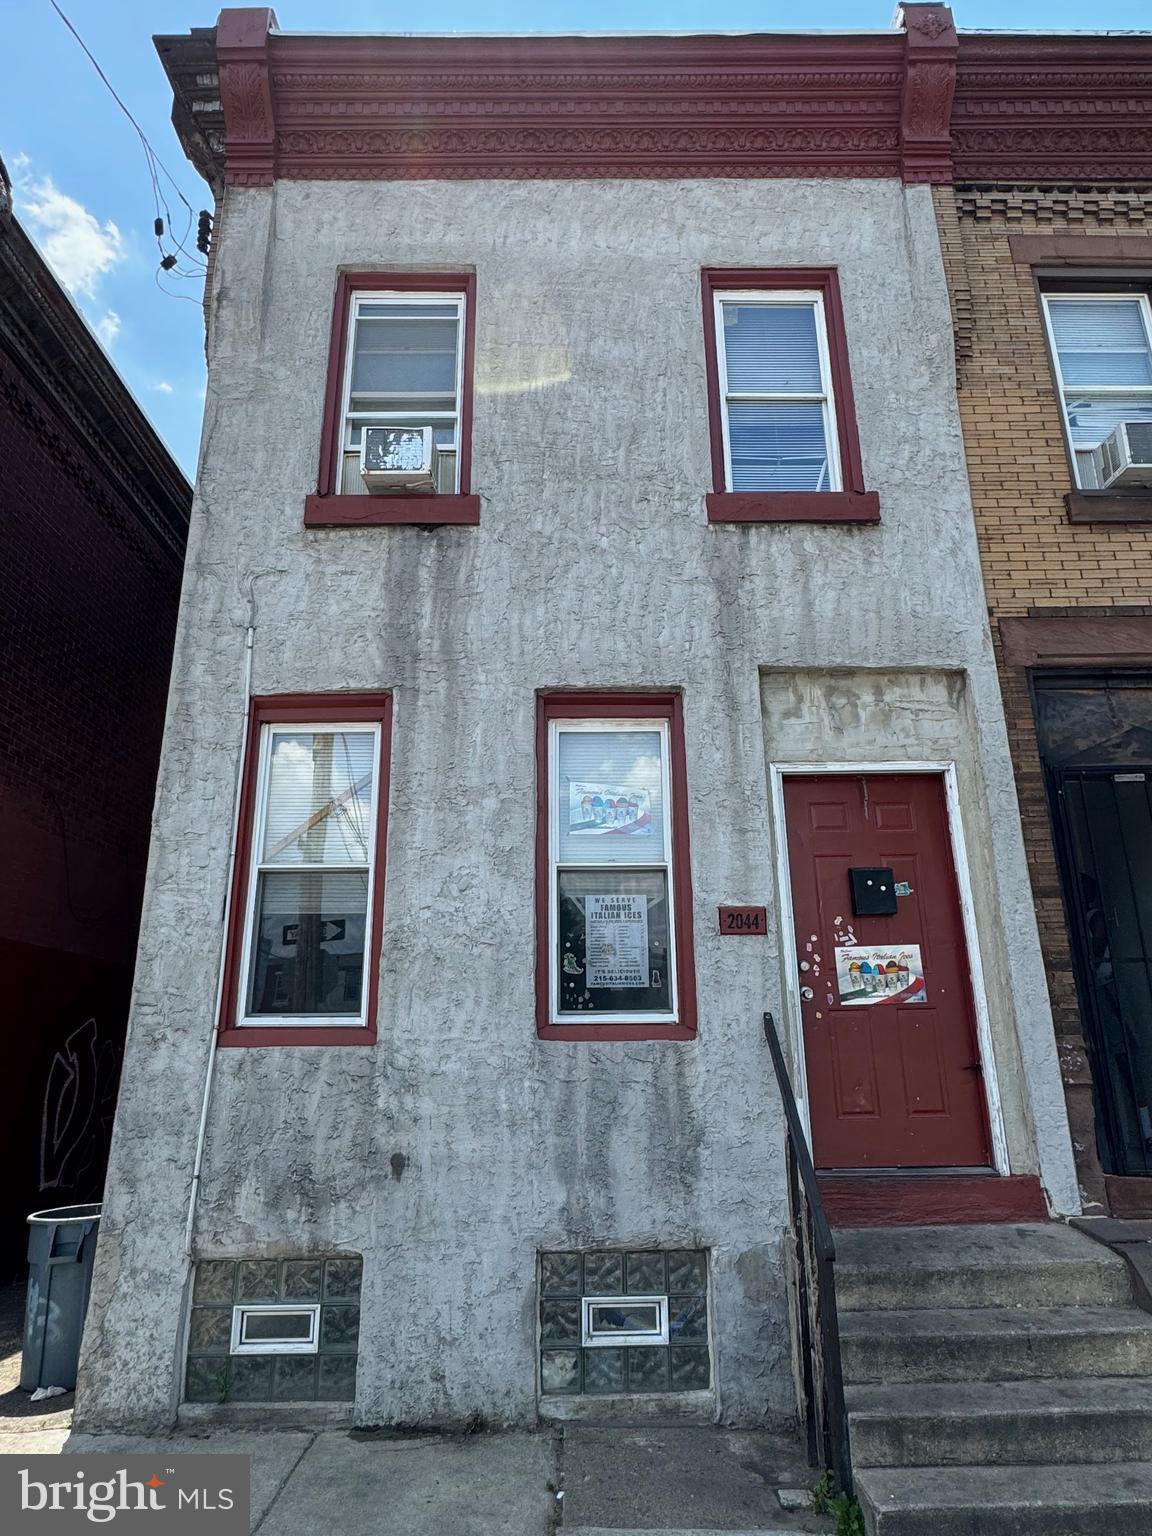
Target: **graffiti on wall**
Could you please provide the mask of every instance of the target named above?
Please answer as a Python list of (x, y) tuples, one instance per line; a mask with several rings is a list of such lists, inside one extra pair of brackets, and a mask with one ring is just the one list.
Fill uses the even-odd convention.
[(119, 1072), (119, 1046), (103, 1036), (96, 1019), (92, 1016), (70, 1034), (55, 1054), (48, 1070), (42, 1112), (40, 1152), (40, 1187), (43, 1191), (64, 1189), (83, 1190), (87, 1180), (102, 1173), (111, 1134)]

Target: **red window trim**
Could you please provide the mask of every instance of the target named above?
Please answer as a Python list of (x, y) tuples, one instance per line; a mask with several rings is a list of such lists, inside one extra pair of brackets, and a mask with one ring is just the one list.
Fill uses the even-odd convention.
[[(364, 526), (408, 524), (421, 525), (479, 523), (479, 498), (471, 495), (471, 452), (475, 339), (476, 273), (372, 271), (338, 273), (330, 341), (317, 494), (306, 498), (305, 524), (312, 527), (346, 525)], [(459, 494), (372, 499), (382, 505), (365, 508), (366, 497), (337, 495), (337, 481), (342, 427), (343, 385), (352, 297), (355, 293), (374, 290), (408, 292), (463, 292), (465, 299), (464, 347), (459, 428)]]
[[(347, 1045), (369, 1045), (375, 1043), (378, 978), (383, 922), (392, 700), (389, 693), (329, 693), (313, 695), (290, 694), (253, 697), (250, 705), (243, 779), (241, 785), (236, 854), (233, 876), (220, 1015), (217, 1040), (221, 1047)], [(327, 720), (381, 724), (374, 887), (369, 940), (365, 960), (367, 995), (365, 1026), (290, 1026), (268, 1027), (236, 1025), (248, 898), (253, 826), (258, 783), (260, 733), (265, 725), (321, 723)]]
[[(866, 491), (851, 381), (847, 338), (837, 272), (834, 268), (780, 268), (772, 269), (704, 268), (701, 275), (713, 489), (706, 499), (709, 522), (879, 522), (879, 494)], [(839, 492), (807, 493), (732, 493), (726, 486), (723, 441), (722, 411), (715, 324), (715, 294), (740, 289), (772, 291), (814, 289), (822, 294), (827, 331), (827, 343), (836, 414), (842, 488)]]
[[(537, 694), (536, 957), (537, 1034), (540, 1038), (575, 1041), (687, 1040), (696, 1037), (697, 1020), (686, 764), (682, 698), (678, 692), (564, 691)], [(676, 934), (678, 1019), (675, 1023), (603, 1024), (553, 1024), (550, 991), (550, 901), (548, 723), (558, 719), (626, 719), (638, 717), (659, 718), (669, 722), (672, 853), (674, 909), (671, 915)]]

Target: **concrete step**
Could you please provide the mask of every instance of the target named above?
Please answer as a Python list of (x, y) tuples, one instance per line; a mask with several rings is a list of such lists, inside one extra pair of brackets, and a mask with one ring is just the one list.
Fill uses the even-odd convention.
[(835, 1233), (837, 1297), (839, 1311), (965, 1307), (1127, 1305), (1132, 1301), (1127, 1268), (1119, 1256), (1064, 1224), (1063, 1223), (910, 1228), (868, 1228), (841, 1230)]
[(1147, 1536), (1152, 1527), (1152, 1466), (1145, 1464), (1114, 1464), (1103, 1466), (1056, 1466), (895, 1469), (866, 1469), (857, 1475), (856, 1486), (869, 1536), (1036, 1536)]
[(1152, 1381), (1140, 1377), (1088, 1380), (1043, 1380), (856, 1386), (847, 1389), (853, 1462), (856, 1467), (893, 1467), (1130, 1462), (1152, 1461)]
[(1129, 1377), (1152, 1373), (1152, 1315), (1134, 1308), (1073, 1307), (1036, 1309), (1021, 1308), (871, 1312), (846, 1313), (840, 1319), (844, 1376), (847, 1383), (986, 1381), (1072, 1377)]

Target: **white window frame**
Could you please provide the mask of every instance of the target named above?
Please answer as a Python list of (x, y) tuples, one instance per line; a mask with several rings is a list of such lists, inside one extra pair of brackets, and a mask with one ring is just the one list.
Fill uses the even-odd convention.
[(1147, 293), (1098, 289), (1081, 292), (1064, 291), (1056, 292), (1041, 291), (1041, 296), (1045, 325), (1056, 384), (1065, 439), (1075, 486), (1080, 489), (1095, 490), (1099, 487), (1084, 486), (1068, 412), (1068, 393), (1090, 396), (1146, 395), (1152, 406), (1152, 385), (1116, 385), (1067, 386), (1064, 380), (1052, 319), (1051, 307), (1053, 303), (1078, 302), (1137, 301), (1150, 350), (1152, 354), (1152, 304)]
[[(342, 484), (344, 455), (355, 451), (350, 442), (351, 428), (356, 425), (410, 424), (413, 416), (419, 416), (431, 427), (452, 425), (455, 459), (455, 491), (459, 493), (461, 464), (461, 435), (464, 400), (464, 362), (467, 296), (463, 290), (426, 291), (414, 290), (382, 290), (356, 290), (350, 296), (346, 325), (344, 376), (342, 384), (337, 477), (337, 489)], [(457, 323), (455, 398), (455, 411), (357, 411), (352, 408), (351, 392), (358, 322), (362, 306), (384, 302), (412, 307), (433, 304), (450, 304), (456, 307)], [(442, 391), (428, 398), (443, 398)], [(406, 399), (419, 399), (418, 395), (409, 394)]]
[[(744, 491), (739, 494), (817, 494), (842, 491), (843, 487), (838, 431), (837, 408), (832, 380), (827, 321), (823, 292), (816, 290), (746, 290), (718, 289), (713, 292), (715, 349), (724, 460), (725, 490), (734, 491), (729, 424), (729, 404), (734, 403), (818, 403), (822, 405), (827, 456), (827, 484), (810, 493)], [(728, 390), (723, 307), (727, 304), (794, 307), (805, 306), (813, 308), (822, 388), (820, 392), (732, 391)]]
[[(372, 950), (376, 889), (382, 874), (377, 868), (377, 831), (380, 809), (382, 722), (361, 720), (356, 722), (318, 721), (300, 723), (289, 721), (265, 721), (260, 728), (256, 792), (249, 834), (249, 858), (246, 889), (246, 906), (235, 1020), (238, 1028), (325, 1028), (344, 1029), (368, 1026), (370, 968), (377, 962)], [(368, 860), (366, 864), (319, 865), (316, 871), (367, 871), (368, 881), (360, 1013), (356, 1014), (248, 1014), (257, 900), (261, 873), (296, 872), (301, 866), (265, 864), (261, 857), (264, 825), (267, 806), (273, 740), (278, 735), (335, 734), (344, 732), (373, 735), (373, 789), (370, 821), (367, 834)]]
[[(667, 1295), (614, 1295), (610, 1296), (586, 1296), (581, 1298), (581, 1341), (584, 1348), (617, 1347), (667, 1346), (669, 1342), (669, 1308)], [(631, 1306), (651, 1306), (657, 1308), (657, 1329), (632, 1332), (617, 1330), (610, 1333), (594, 1331), (592, 1323), (593, 1309), (602, 1306), (610, 1306), (622, 1309)]]
[[(233, 1306), (230, 1351), (231, 1355), (298, 1354), (314, 1354), (318, 1352), (320, 1304), (281, 1304), (277, 1305), (240, 1303)], [(246, 1342), (244, 1335), (245, 1321), (251, 1315), (299, 1316), (306, 1315), (311, 1319), (308, 1339), (265, 1339)]]
[[(557, 718), (549, 721), (548, 763), (549, 935), (549, 1022), (554, 1025), (625, 1025), (676, 1024), (679, 1018), (678, 971), (671, 773), (670, 755), (671, 735), (669, 719), (639, 716), (627, 719), (579, 719)], [(670, 995), (670, 1011), (618, 1012), (591, 1010), (569, 1013), (559, 1009), (558, 938), (559, 874), (568, 871), (590, 871), (665, 872), (667, 881)], [(593, 858), (577, 861), (559, 859), (559, 825), (560, 819), (558, 746), (560, 733), (630, 733), (638, 731), (658, 731), (660, 736), (664, 859), (641, 862), (600, 862)]]

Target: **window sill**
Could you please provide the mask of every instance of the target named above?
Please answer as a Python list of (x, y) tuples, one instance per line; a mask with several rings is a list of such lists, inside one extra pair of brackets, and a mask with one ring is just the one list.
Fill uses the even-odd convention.
[(1152, 523), (1152, 489), (1122, 493), (1093, 491), (1071, 491), (1065, 497), (1068, 519), (1072, 523)]
[(538, 1038), (554, 1040), (619, 1042), (624, 1041), (689, 1040), (696, 1038), (696, 1029), (686, 1024), (661, 1024), (643, 1023), (634, 1025), (616, 1024), (593, 1025), (583, 1023), (574, 1025), (562, 1024), (538, 1024)]
[(785, 492), (769, 493), (713, 492), (706, 496), (708, 522), (716, 523), (788, 523), (875, 524), (880, 521), (879, 496), (877, 492)]
[(358, 1046), (375, 1045), (376, 1031), (363, 1026), (331, 1026), (252, 1027), (222, 1029), (217, 1034), (218, 1047), (317, 1046)]
[(304, 527), (437, 526), (465, 525), (476, 526), (480, 521), (480, 497), (474, 494), (429, 494), (408, 496), (310, 495), (305, 500)]

